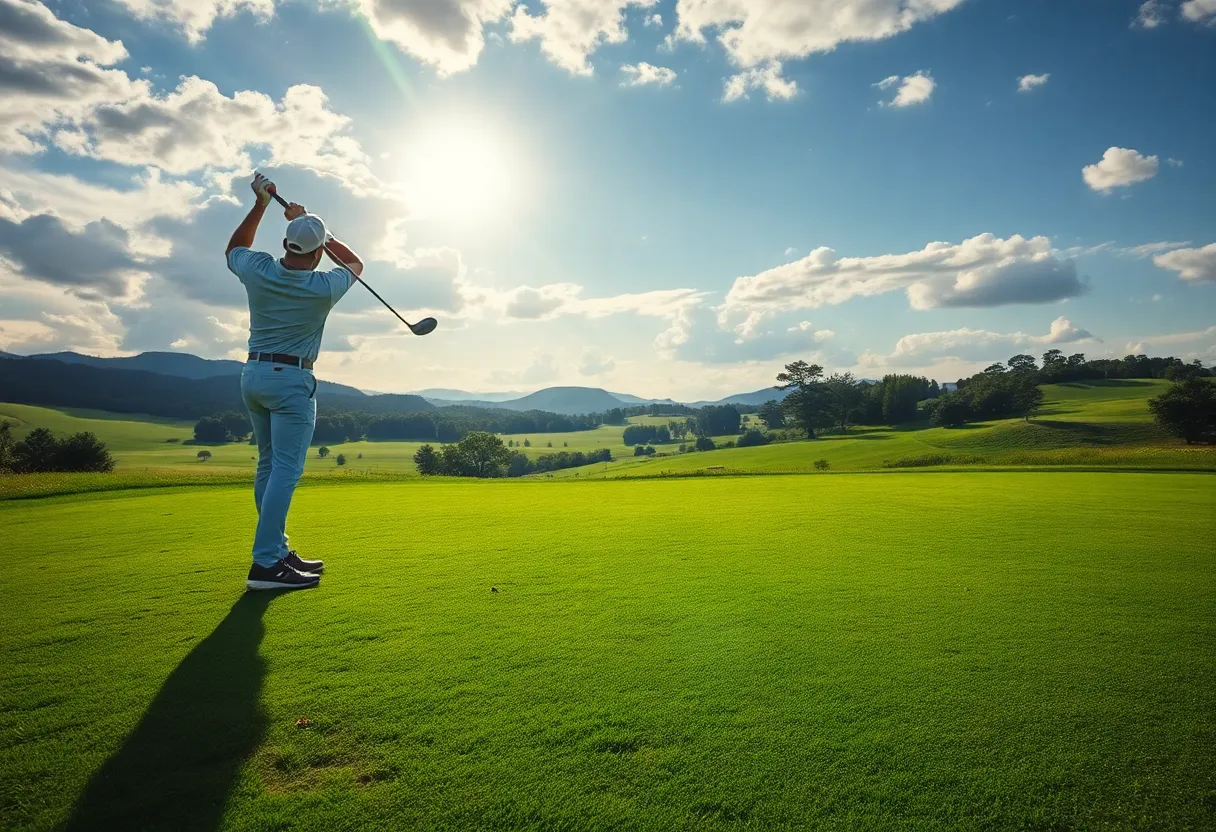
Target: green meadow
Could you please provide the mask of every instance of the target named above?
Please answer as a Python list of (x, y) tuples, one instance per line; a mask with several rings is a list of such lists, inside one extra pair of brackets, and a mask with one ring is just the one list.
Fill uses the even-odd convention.
[(692, 479), (585, 483), (416, 481), (302, 488), (296, 499), (293, 544), (330, 564), (320, 589), (279, 597), (241, 593), (253, 512), (247, 488), (173, 489), (0, 503), (10, 559), (0, 577), (8, 622), (0, 635), (0, 826), (6, 829), (737, 829), (1208, 829), (1216, 802), (1216, 549), (1216, 490), (1202, 474), (914, 472), (875, 476)]
[[(347, 467), (313, 457), (292, 509), (292, 546), (328, 563), (320, 588), (283, 595), (242, 592), (253, 524), (250, 446), (208, 446), (215, 458), (197, 463), (189, 424), (0, 404), (0, 418), (63, 432), (94, 430), (120, 461), (114, 474), (18, 475), (1, 480), (0, 509), (8, 558), (0, 578), (6, 614), (0, 640), (0, 829), (328, 830), (729, 830), (733, 829), (1210, 830), (1216, 784), (1216, 456), (1159, 434), (1144, 403), (1161, 385), (1127, 382), (1051, 387), (1041, 416), (949, 430), (862, 427), (818, 440), (622, 461), (525, 480), (420, 479), (412, 471), (413, 443), (347, 443)], [(530, 438), (532, 454), (608, 447), (624, 458), (620, 427)]]

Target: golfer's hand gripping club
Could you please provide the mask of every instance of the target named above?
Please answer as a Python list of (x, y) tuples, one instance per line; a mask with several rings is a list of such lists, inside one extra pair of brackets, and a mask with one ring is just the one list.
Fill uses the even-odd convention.
[[(436, 328), (438, 322), (433, 318), (425, 318), (416, 323), (410, 323), (405, 319), (365, 281), (360, 276), (354, 275), (355, 279), (363, 285), (378, 300), (404, 324), (409, 328), (412, 333), (419, 336), (428, 334)], [(268, 192), (286, 211), (291, 205), (274, 190)], [(326, 243), (325, 249), (338, 263), (342, 262), (334, 254)]]

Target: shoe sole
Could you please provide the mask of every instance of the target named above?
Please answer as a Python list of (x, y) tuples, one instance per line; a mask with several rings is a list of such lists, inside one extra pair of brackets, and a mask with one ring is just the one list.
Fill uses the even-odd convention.
[(320, 580), (318, 577), (316, 580), (304, 583), (289, 583), (269, 581), (246, 580), (247, 589), (256, 591), (265, 590), (289, 590), (311, 588), (315, 587), (319, 585)]

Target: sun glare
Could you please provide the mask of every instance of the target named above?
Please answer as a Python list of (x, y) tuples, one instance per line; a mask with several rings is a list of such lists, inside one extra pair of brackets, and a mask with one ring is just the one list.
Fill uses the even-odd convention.
[(517, 198), (515, 177), (506, 144), (491, 132), (468, 125), (444, 125), (423, 131), (404, 150), (405, 160), (402, 177), (407, 196), (424, 218), (455, 222), (489, 221), (510, 210)]

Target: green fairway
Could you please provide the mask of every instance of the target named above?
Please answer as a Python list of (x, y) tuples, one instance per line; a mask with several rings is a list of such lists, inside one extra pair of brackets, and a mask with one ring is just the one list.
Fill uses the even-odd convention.
[(421, 481), (309, 486), (295, 498), (292, 544), (330, 564), (320, 589), (283, 596), (241, 595), (254, 512), (247, 486), (116, 493), (0, 503), (8, 559), (0, 577), (6, 612), (0, 650), (0, 828), (309, 830), (712, 829), (1206, 829), (1216, 808), (1216, 481), (1202, 474), (976, 472), (570, 483)]

